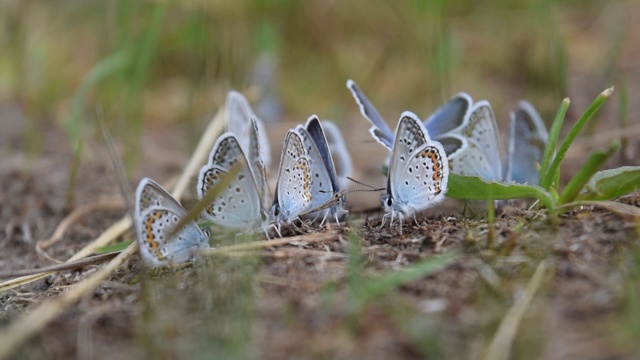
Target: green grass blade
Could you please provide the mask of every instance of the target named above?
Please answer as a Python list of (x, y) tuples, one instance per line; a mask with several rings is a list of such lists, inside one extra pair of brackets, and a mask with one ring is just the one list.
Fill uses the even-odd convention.
[[(563, 141), (548, 170), (547, 178), (552, 179), (559, 175), (561, 163), (573, 142), (574, 142), (578, 135), (595, 113), (611, 95), (614, 89), (613, 87), (610, 87), (597, 96), (597, 97), (582, 115), (574, 125), (567, 136)], [(545, 183), (543, 187), (548, 187), (550, 183)]]
[[(627, 128), (628, 122), (628, 85), (627, 78), (624, 78), (622, 82), (622, 86), (619, 97), (619, 106), (618, 115), (621, 129)], [(621, 153), (623, 161), (631, 160), (627, 158), (628, 151), (629, 139), (627, 135), (623, 135), (620, 139), (621, 143)]]
[(540, 170), (540, 183), (543, 188), (548, 189), (551, 179), (548, 175), (549, 173), (549, 164), (557, 146), (560, 133), (565, 119), (566, 113), (570, 104), (570, 98), (565, 98), (562, 102), (557, 112), (549, 132), (548, 142), (545, 147)]
[(604, 170), (597, 173), (589, 180), (585, 187), (586, 192), (578, 197), (578, 200), (601, 200), (612, 199), (629, 193), (634, 191), (640, 187), (640, 166), (627, 166), (619, 168)]
[(580, 170), (569, 182), (562, 192), (558, 201), (558, 205), (566, 204), (566, 203), (574, 201), (583, 187), (604, 164), (608, 160), (618, 151), (620, 146), (619, 142), (617, 142), (604, 150), (597, 150), (593, 152)]
[(83, 117), (82, 115), (87, 94), (91, 89), (101, 81), (125, 67), (129, 62), (129, 57), (125, 51), (118, 51), (105, 58), (95, 65), (83, 78), (81, 83), (76, 90), (73, 96), (71, 104), (71, 117), (68, 122), (66, 128), (69, 137), (75, 147), (81, 136), (81, 129)]
[(347, 270), (347, 282), (356, 299), (355, 303), (359, 303), (360, 294), (362, 293), (363, 275), (364, 261), (360, 253), (360, 241), (364, 236), (358, 231), (351, 231), (349, 235), (349, 240), (347, 250), (348, 257)]
[(70, 140), (74, 153), (69, 182), (66, 193), (66, 202), (69, 206), (73, 201), (73, 195), (76, 182), (76, 176), (80, 161), (80, 157), (82, 153), (82, 144), (81, 137), (82, 135), (83, 113), (85, 101), (88, 92), (100, 82), (125, 67), (129, 62), (129, 58), (126, 52), (120, 51), (107, 57), (95, 65), (83, 78), (81, 83), (76, 90), (71, 101), (71, 116), (66, 126), (66, 130)]
[(107, 245), (99, 248), (95, 250), (96, 255), (97, 254), (103, 254), (113, 252), (120, 252), (127, 248), (127, 247), (133, 243), (133, 241), (125, 241)]
[(401, 270), (392, 272), (375, 279), (368, 280), (363, 285), (363, 289), (359, 299), (360, 304), (364, 304), (385, 294), (403, 285), (414, 281), (439, 271), (454, 261), (459, 255), (453, 252), (438, 256), (434, 256), (409, 266)]
[(126, 81), (129, 84), (128, 95), (125, 100), (125, 113), (128, 122), (127, 131), (125, 139), (127, 151), (125, 158), (125, 164), (129, 170), (138, 159), (139, 152), (135, 151), (139, 145), (139, 140), (142, 129), (142, 90), (149, 74), (152, 62), (160, 41), (161, 30), (167, 10), (168, 4), (164, 2), (158, 2), (155, 6), (150, 23), (146, 32), (140, 42), (132, 51), (133, 59), (133, 67), (131, 77)]
[(503, 200), (527, 198), (535, 198), (541, 201), (547, 209), (552, 208), (554, 202), (552, 196), (541, 187), (523, 184), (509, 184), (494, 182), (487, 183), (478, 177), (464, 176), (450, 173), (449, 178), (447, 196), (465, 200)]

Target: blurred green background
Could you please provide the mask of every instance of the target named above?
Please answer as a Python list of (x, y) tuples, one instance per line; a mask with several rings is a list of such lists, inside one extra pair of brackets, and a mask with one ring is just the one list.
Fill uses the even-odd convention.
[(352, 77), (391, 121), (406, 108), (425, 118), (442, 102), (459, 91), (469, 92), (475, 100), (485, 98), (492, 103), (500, 124), (506, 124), (507, 114), (519, 98), (526, 98), (539, 107), (547, 123), (563, 98), (570, 95), (592, 99), (598, 92), (619, 81), (623, 72), (620, 59), (628, 39), (628, 16), (639, 7), (630, 2), (526, 0), (462, 1), (377, 1), (295, 0), (193, 1), (60, 0), (56, 1), (5, 1), (0, 3), (0, 100), (20, 103), (25, 113), (23, 150), (37, 156), (44, 133), (39, 125), (43, 121), (53, 121), (66, 129), (72, 149), (89, 136), (86, 123), (100, 108), (118, 140), (125, 142), (128, 166), (134, 165), (144, 124), (185, 124), (194, 143), (203, 126), (201, 120), (210, 118), (233, 87), (256, 99), (271, 99), (265, 103), (265, 120), (284, 117), (304, 120), (313, 112), (343, 124), (356, 107), (344, 84)]

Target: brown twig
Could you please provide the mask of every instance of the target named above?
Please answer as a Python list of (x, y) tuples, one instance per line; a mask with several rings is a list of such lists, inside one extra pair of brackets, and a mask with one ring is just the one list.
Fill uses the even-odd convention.
[(37, 274), (54, 272), (76, 268), (83, 267), (89, 265), (103, 262), (116, 256), (120, 252), (112, 252), (93, 256), (78, 260), (40, 268), (5, 271), (0, 271), (0, 278), (5, 278)]
[(117, 210), (123, 208), (125, 205), (122, 200), (106, 200), (104, 201), (96, 202), (79, 207), (75, 209), (61, 221), (50, 238), (46, 240), (41, 240), (36, 243), (36, 252), (49, 260), (59, 263), (63, 262), (56, 259), (46, 253), (45, 249), (47, 249), (62, 239), (68, 228), (85, 216), (99, 210)]
[[(114, 259), (93, 275), (56, 298), (51, 299), (43, 303), (37, 308), (3, 330), (0, 334), (0, 359), (6, 358), (30, 337), (36, 334), (48, 323), (87, 293), (92, 290), (139, 249), (136, 241)], [(197, 147), (174, 190), (173, 195), (178, 201), (186, 189), (190, 179), (205, 161), (210, 149), (218, 136), (224, 128), (224, 117), (225, 111), (221, 110), (216, 114), (203, 134)], [(88, 256), (96, 249), (109, 243), (126, 231), (132, 225), (131, 218), (127, 215), (110, 227), (93, 242), (74, 255), (69, 261), (73, 261)], [(47, 276), (53, 272), (43, 274), (33, 275), (17, 278), (0, 284), (0, 292), (28, 283)]]

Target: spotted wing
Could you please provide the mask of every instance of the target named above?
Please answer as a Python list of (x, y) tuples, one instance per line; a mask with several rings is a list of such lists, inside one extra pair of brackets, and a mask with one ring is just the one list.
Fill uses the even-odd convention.
[(282, 221), (290, 221), (294, 219), (310, 207), (312, 199), (311, 186), (311, 171), (301, 136), (295, 130), (289, 130), (285, 138), (284, 146), (282, 152), (275, 197), (274, 202), (274, 210), (279, 214), (274, 214)]
[[(337, 186), (338, 186), (333, 167), (327, 168), (324, 156), (329, 154), (323, 154), (322, 151), (329, 151), (323, 136), (324, 144), (321, 144), (322, 152), (318, 147), (313, 136), (309, 133), (305, 127), (299, 126), (295, 128), (302, 141), (304, 147), (306, 160), (308, 160), (310, 173), (311, 173), (310, 190), (312, 198), (310, 207), (314, 208), (327, 202), (332, 197), (334, 192), (338, 191)], [(329, 160), (332, 167), (333, 161), (329, 158)], [(333, 176), (330, 172), (333, 171)]]
[(255, 228), (258, 224), (264, 209), (262, 195), (254, 178), (248, 163), (235, 135), (228, 132), (219, 137), (214, 146), (210, 155), (209, 162), (200, 169), (197, 184), (197, 192), (200, 199), (204, 197), (206, 193), (222, 181), (236, 164), (240, 164), (239, 172), (231, 181), (214, 199), (211, 204), (207, 206), (203, 212), (204, 217), (218, 225), (232, 229)]
[(412, 112), (404, 112), (396, 130), (394, 146), (392, 153), (387, 192), (400, 207), (406, 206), (416, 211), (425, 209), (442, 201), (446, 192), (449, 172), (446, 154), (441, 144), (430, 139), (420, 120)]
[(499, 147), (499, 137), (495, 117), (491, 108), (487, 101), (481, 101), (474, 104), (469, 115), (465, 120), (464, 126), (448, 133), (451, 136), (458, 137), (459, 140), (468, 144), (449, 156), (449, 163), (452, 171), (458, 174), (472, 176), (478, 176), (487, 181), (498, 181), (502, 180), (502, 168)]
[(208, 247), (208, 238), (192, 220), (172, 237), (169, 236), (178, 223), (186, 214), (184, 208), (159, 185), (149, 178), (143, 178), (138, 186), (136, 193), (136, 205), (134, 217), (136, 233), (141, 256), (148, 267), (154, 267), (191, 261), (199, 249)]

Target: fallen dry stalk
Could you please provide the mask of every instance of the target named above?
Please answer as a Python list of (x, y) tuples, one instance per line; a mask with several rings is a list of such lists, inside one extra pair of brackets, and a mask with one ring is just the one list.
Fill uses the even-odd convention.
[(56, 228), (53, 234), (49, 239), (40, 241), (36, 245), (43, 250), (48, 248), (62, 239), (64, 234), (71, 225), (79, 220), (83, 217), (96, 211), (105, 209), (110, 210), (123, 208), (125, 205), (122, 200), (108, 200), (106, 201), (100, 201), (84, 205), (75, 209), (68, 215), (64, 218)]
[(118, 252), (113, 252), (111, 253), (99, 254), (71, 262), (58, 263), (58, 264), (41, 268), (25, 269), (6, 271), (0, 271), (0, 278), (4, 278), (37, 274), (48, 272), (48, 273), (71, 269), (83, 267), (89, 265), (100, 263), (113, 258), (118, 255)]
[[(127, 215), (111, 226), (94, 241), (82, 249), (77, 253), (67, 260), (67, 262), (72, 262), (86, 257), (94, 253), (95, 250), (108, 244), (121, 235), (131, 227), (131, 218)], [(24, 276), (8, 280), (4, 282), (0, 283), (0, 293), (44, 278), (56, 272), (47, 272), (45, 273)]]
[(47, 301), (42, 304), (36, 309), (4, 329), (0, 334), (0, 359), (6, 358), (20, 345), (28, 338), (38, 333), (48, 322), (52, 320), (85, 295), (97, 287), (99, 283), (110, 276), (112, 272), (116, 269), (137, 251), (137, 243), (133, 243), (110, 262), (92, 276), (72, 287), (66, 292), (57, 297)]
[[(112, 272), (137, 251), (138, 246), (136, 241), (114, 259), (93, 275), (61, 295), (43, 303), (36, 309), (0, 332), (0, 359), (6, 358), (26, 340), (40, 331), (47, 323), (55, 318), (84, 295), (92, 290), (103, 280), (109, 276)], [(224, 108), (217, 112), (202, 136), (196, 150), (190, 159), (173, 192), (173, 196), (178, 200), (182, 197), (191, 177), (195, 174), (201, 165), (205, 162), (209, 152), (219, 134), (224, 130)], [(92, 254), (94, 250), (110, 243), (130, 228), (132, 223), (131, 218), (127, 215), (110, 227), (93, 242), (71, 257), (68, 261), (74, 261)], [(53, 273), (53, 272), (43, 274), (21, 277), (0, 284), (0, 292), (41, 279)]]
[(484, 359), (493, 360), (505, 360), (510, 359), (511, 349), (521, 320), (524, 314), (541, 284), (545, 272), (547, 268), (546, 261), (541, 261), (526, 287), (522, 295), (507, 313), (501, 322), (497, 331), (492, 340)]
[(311, 233), (313, 234), (308, 234), (280, 239), (272, 240), (256, 241), (233, 245), (216, 248), (203, 249), (200, 253), (204, 256), (208, 256), (221, 254), (238, 251), (244, 251), (263, 248), (280, 246), (292, 243), (303, 242), (314, 243), (328, 241), (333, 241), (339, 238), (339, 234), (325, 233)]
[(120, 209), (124, 207), (124, 201), (117, 199), (119, 200), (101, 201), (85, 205), (75, 209), (68, 215), (64, 218), (56, 228), (53, 235), (47, 240), (38, 241), (35, 248), (36, 252), (41, 256), (53, 262), (60, 264), (65, 262), (54, 258), (48, 254), (45, 250), (53, 245), (62, 239), (63, 239), (64, 234), (70, 226), (85, 216), (92, 213), (97, 210), (109, 210)]

